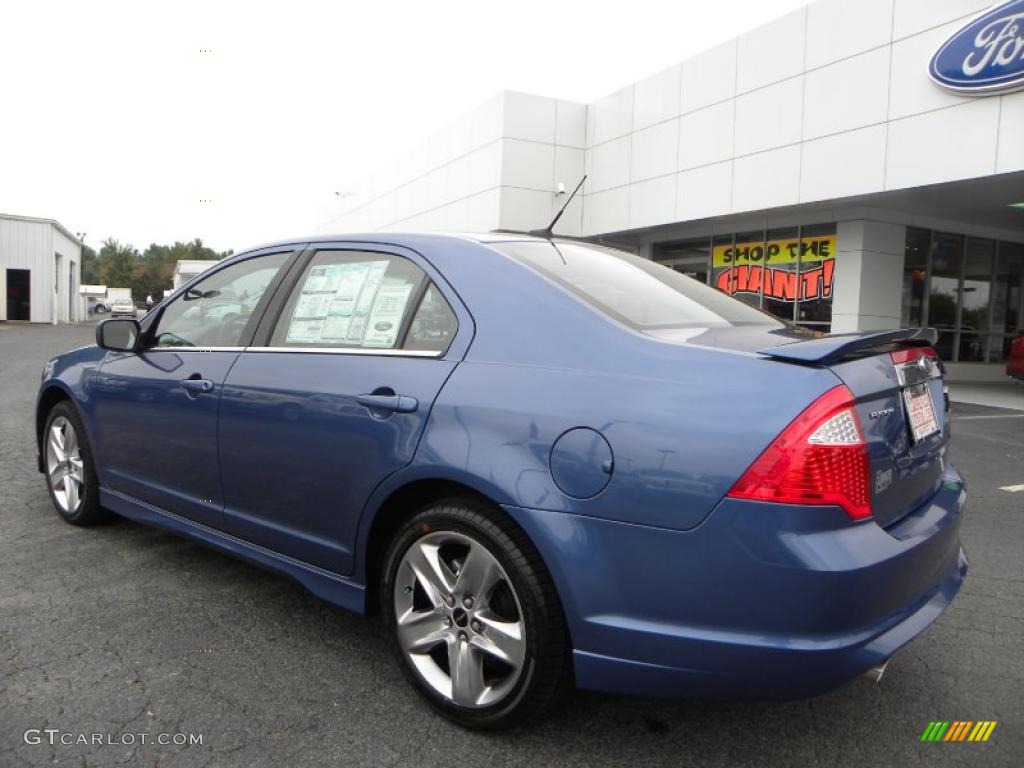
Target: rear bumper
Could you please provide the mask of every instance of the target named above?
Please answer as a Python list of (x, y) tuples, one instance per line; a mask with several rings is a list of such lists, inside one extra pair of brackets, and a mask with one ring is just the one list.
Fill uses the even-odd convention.
[(680, 532), (553, 512), (508, 508), (539, 548), (559, 588), (572, 636), (576, 680), (578, 687), (632, 694), (735, 698), (790, 698), (816, 695), (844, 683), (886, 659), (931, 624), (958, 593), (968, 567), (958, 536), (965, 494), (958, 474), (950, 467), (935, 496), (889, 530), (870, 521), (852, 525), (841, 510), (726, 500), (696, 529)]

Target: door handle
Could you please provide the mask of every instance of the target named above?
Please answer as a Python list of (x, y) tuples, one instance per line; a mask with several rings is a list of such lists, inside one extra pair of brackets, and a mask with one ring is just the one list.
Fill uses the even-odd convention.
[(181, 385), (191, 394), (208, 393), (214, 391), (214, 384), (211, 380), (194, 378), (190, 378), (181, 381)]
[(387, 411), (401, 413), (411, 413), (416, 411), (418, 407), (418, 400), (414, 397), (402, 395), (362, 394), (356, 397), (358, 403), (373, 411)]

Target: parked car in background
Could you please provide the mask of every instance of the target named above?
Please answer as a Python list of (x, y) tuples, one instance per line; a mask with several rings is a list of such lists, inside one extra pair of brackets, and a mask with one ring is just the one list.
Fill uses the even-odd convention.
[(65, 353), (46, 363), (36, 408), (39, 467), (59, 516), (76, 526), (97, 523), (112, 511), (140, 522), (156, 524), (289, 575), (324, 599), (352, 610), (381, 612), (400, 666), (414, 687), (443, 715), (469, 728), (502, 728), (543, 712), (569, 685), (627, 694), (772, 698), (813, 696), (865, 674), (877, 681), (891, 656), (929, 626), (955, 597), (968, 571), (959, 535), (966, 493), (949, 456), (949, 416), (931, 328), (823, 336), (804, 333), (691, 278), (629, 253), (577, 242), (515, 235), (405, 235), (390, 233), (280, 243), (225, 259), (183, 287), (142, 320), (108, 318), (97, 327), (97, 345)]
[(89, 310), (95, 314), (104, 314), (109, 313), (110, 307), (104, 300), (95, 300), (90, 303)]
[(111, 304), (110, 313), (112, 317), (136, 317), (136, 308), (135, 304), (130, 297), (115, 299)]
[(1007, 359), (1006, 370), (1007, 375), (1017, 379), (1024, 380), (1024, 330), (1011, 343), (1009, 355)]

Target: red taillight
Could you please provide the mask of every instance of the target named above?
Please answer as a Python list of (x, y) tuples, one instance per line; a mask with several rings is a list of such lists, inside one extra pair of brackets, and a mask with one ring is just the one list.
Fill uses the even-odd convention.
[(839, 505), (853, 519), (860, 520), (872, 516), (868, 449), (854, 406), (853, 395), (846, 386), (840, 385), (822, 395), (796, 418), (753, 463), (727, 494), (731, 497), (802, 505)]
[(923, 357), (927, 357), (938, 358), (938, 353), (931, 347), (925, 346), (923, 347), (911, 347), (890, 352), (890, 356), (894, 364), (911, 362)]

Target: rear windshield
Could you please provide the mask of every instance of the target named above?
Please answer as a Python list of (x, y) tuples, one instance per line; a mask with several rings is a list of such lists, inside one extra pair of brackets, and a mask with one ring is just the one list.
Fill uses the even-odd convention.
[(780, 322), (768, 315), (695, 280), (649, 260), (622, 251), (586, 244), (563, 242), (512, 241), (490, 244), (502, 252), (533, 268), (607, 315), (637, 330), (689, 327), (714, 327), (748, 325), (783, 326)]

